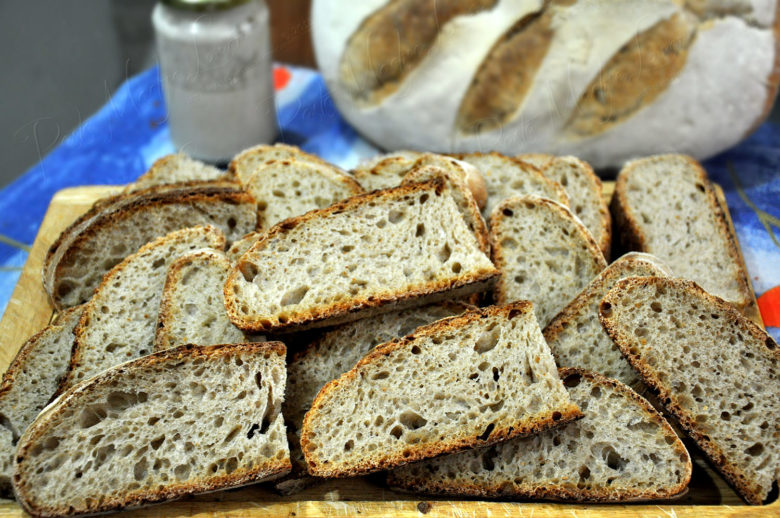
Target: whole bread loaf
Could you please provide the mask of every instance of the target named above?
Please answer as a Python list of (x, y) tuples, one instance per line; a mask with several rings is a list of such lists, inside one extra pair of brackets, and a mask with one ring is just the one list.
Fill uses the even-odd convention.
[(560, 376), (571, 398), (584, 412), (585, 418), (531, 437), (515, 439), (486, 448), (470, 450), (402, 467), (391, 472), (388, 478), (389, 485), (416, 492), (478, 497), (547, 499), (580, 502), (611, 502), (668, 498), (680, 493), (687, 487), (692, 471), (691, 460), (683, 444), (663, 417), (645, 400), (620, 382), (580, 369), (561, 369)]
[(281, 410), (285, 380), (285, 345), (275, 342), (260, 344), (238, 344), (204, 347), (184, 346), (154, 354), (117, 366), (66, 392), (45, 409), (20, 439), (14, 467), (14, 491), (21, 506), (33, 516), (66, 516), (101, 513), (175, 499), (184, 496), (274, 479), (289, 471), (290, 463)]
[(98, 204), (66, 229), (51, 247), (44, 261), (43, 276), (44, 286), (56, 308), (70, 307), (87, 301), (106, 273), (127, 256), (135, 252), (146, 243), (179, 229), (201, 225), (213, 225), (221, 230), (229, 243), (256, 229), (257, 219), (255, 204), (251, 196), (235, 187), (219, 186), (183, 186), (149, 190), (118, 197)]
[(342, 477), (391, 468), (438, 455), (491, 444), (520, 436), (533, 434), (582, 416), (579, 409), (570, 399), (560, 380), (552, 357), (534, 317), (532, 305), (525, 300), (508, 305), (473, 311), (419, 328), (412, 335), (377, 346), (349, 371), (323, 387), (304, 418), (301, 442), (309, 473), (316, 476)]
[(726, 479), (749, 504), (761, 504), (780, 479), (780, 400), (776, 394), (780, 375), (780, 351), (772, 338), (728, 303), (706, 292), (693, 281), (655, 277), (635, 277), (622, 280), (605, 296), (600, 306), (600, 316), (605, 329), (629, 362), (640, 374), (644, 382), (658, 393), (658, 398)]
[(114, 267), (106, 275), (90, 301), (86, 304), (79, 323), (75, 330), (75, 343), (68, 373), (62, 384), (63, 390), (104, 370), (118, 364), (150, 353), (154, 350), (155, 334), (163, 289), (168, 268), (176, 259), (192, 251), (204, 248), (224, 249), (224, 235), (215, 227), (193, 227), (173, 232), (149, 243)]
[(231, 321), (244, 331), (263, 332), (289, 331), (338, 324), (367, 317), (373, 314), (427, 304), (446, 298), (458, 297), (485, 290), (498, 273), (464, 220), (447, 182), (437, 179), (358, 196), (280, 223), (268, 232), (243, 255), (233, 269), (225, 286), (225, 302)]

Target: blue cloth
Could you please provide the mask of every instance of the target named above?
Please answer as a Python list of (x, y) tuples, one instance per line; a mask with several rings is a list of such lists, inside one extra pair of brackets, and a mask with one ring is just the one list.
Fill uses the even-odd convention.
[[(78, 128), (40, 162), (0, 192), (0, 234), (26, 245), (32, 244), (52, 196), (62, 188), (94, 184), (124, 184), (137, 178), (158, 158), (174, 151), (169, 135), (158, 67), (155, 67), (125, 82), (103, 108)], [(713, 181), (723, 186), (752, 281), (758, 295), (780, 284), (780, 243), (777, 236), (780, 211), (780, 125), (767, 123), (740, 145), (704, 163)], [(288, 67), (290, 78), (277, 93), (277, 111), (280, 128), (280, 141), (297, 145), (345, 168), (353, 167), (359, 160), (373, 155), (378, 151), (363, 139), (341, 118), (325, 88), (321, 76), (311, 70)], [(27, 255), (23, 248), (2, 242), (0, 247), (0, 307), (4, 311)], [(780, 329), (774, 328), (771, 333), (780, 338)]]

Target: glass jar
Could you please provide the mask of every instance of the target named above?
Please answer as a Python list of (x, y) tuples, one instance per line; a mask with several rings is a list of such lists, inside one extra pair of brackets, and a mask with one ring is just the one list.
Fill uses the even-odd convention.
[(272, 58), (269, 29), (269, 12), (264, 0), (163, 0), (155, 6), (152, 17), (156, 35), (158, 52), (172, 141), (177, 148), (198, 159), (213, 162), (226, 162), (238, 152), (255, 144), (270, 143), (277, 134), (277, 128), (272, 76)]

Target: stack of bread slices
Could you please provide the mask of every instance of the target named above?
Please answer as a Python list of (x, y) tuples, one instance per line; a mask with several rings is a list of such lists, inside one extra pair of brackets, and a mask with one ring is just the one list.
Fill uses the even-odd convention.
[[(737, 244), (714, 190), (700, 166), (687, 157), (668, 155), (631, 161), (619, 175), (610, 216), (600, 181), (587, 164), (573, 157), (476, 153), (447, 156), (405, 151), (380, 156), (348, 172), (289, 145), (248, 148), (224, 172), (181, 155), (165, 157), (120, 194), (100, 201), (62, 233), (45, 258), (43, 283), (59, 316), (22, 346), (0, 385), (0, 486), (34, 516), (93, 514), (165, 501), (185, 495), (268, 481), (286, 495), (323, 479), (388, 471), (386, 483), (395, 490), (476, 497), (608, 502), (673, 498), (685, 491), (691, 477), (692, 461), (678, 433), (688, 436), (748, 503), (764, 503), (780, 475), (780, 408), (775, 392), (780, 372), (776, 343), (750, 319), (752, 295)], [(655, 407), (639, 394), (656, 393)]]

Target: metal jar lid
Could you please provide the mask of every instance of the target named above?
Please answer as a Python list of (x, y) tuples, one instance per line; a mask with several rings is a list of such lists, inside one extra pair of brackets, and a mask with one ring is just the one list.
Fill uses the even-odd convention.
[(211, 11), (226, 10), (249, 2), (252, 0), (161, 0), (161, 3), (167, 6), (178, 9), (193, 11)]

